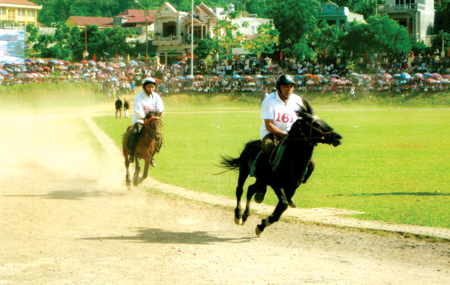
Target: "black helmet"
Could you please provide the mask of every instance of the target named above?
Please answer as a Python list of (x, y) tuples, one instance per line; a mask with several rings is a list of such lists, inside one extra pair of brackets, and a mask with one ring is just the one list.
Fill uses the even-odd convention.
[(294, 79), (291, 75), (283, 74), (278, 77), (276, 81), (276, 85), (289, 84), (296, 84)]
[(156, 85), (156, 83), (155, 79), (151, 77), (148, 77), (144, 79), (142, 83), (142, 86), (144, 86), (151, 83), (155, 85)]

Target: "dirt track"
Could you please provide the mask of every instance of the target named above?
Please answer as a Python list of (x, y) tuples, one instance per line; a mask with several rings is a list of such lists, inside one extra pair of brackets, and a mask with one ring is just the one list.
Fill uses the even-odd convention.
[[(90, 109), (83, 112), (44, 112), (22, 113), (18, 120), (18, 112), (4, 113), (0, 116), (0, 153), (2, 161), (0, 172), (0, 284), (194, 284), (299, 284), (303, 283), (348, 284), (450, 284), (450, 249), (448, 243), (436, 243), (404, 238), (391, 234), (384, 236), (337, 228), (298, 223), (279, 223), (268, 228), (261, 238), (255, 239), (254, 228), (259, 220), (254, 215), (244, 227), (234, 225), (232, 210), (203, 203), (144, 191), (143, 187), (129, 189), (125, 186), (122, 160), (114, 144), (102, 142), (106, 151), (100, 155), (85, 138), (86, 124), (84, 120), (90, 116)], [(149, 180), (143, 185), (169, 190), (162, 184)], [(216, 204), (221, 204), (222, 198), (217, 196)]]

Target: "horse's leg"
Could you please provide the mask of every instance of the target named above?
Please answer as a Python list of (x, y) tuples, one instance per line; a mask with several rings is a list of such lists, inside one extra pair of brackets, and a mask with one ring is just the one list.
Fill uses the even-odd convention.
[(148, 176), (148, 171), (151, 159), (149, 160), (145, 160), (145, 164), (143, 174), (141, 178), (139, 179), (139, 183), (142, 183)]
[(314, 170), (315, 168), (316, 163), (314, 159), (315, 158), (311, 158), (310, 163), (308, 165), (307, 170), (303, 179), (302, 183), (306, 183), (309, 178)]
[(135, 158), (135, 171), (133, 177), (133, 184), (134, 186), (138, 186), (139, 182), (139, 175), (141, 168), (139, 161), (139, 158)]
[(131, 181), (130, 177), (129, 168), (130, 163), (128, 157), (128, 155), (126, 155), (125, 158), (126, 175), (126, 184), (127, 186), (131, 186)]
[(256, 183), (249, 186), (247, 192), (247, 196), (246, 207), (243, 214), (243, 221), (242, 225), (245, 224), (246, 221), (251, 214), (250, 211), (251, 211), (250, 204), (251, 201), (253, 196), (254, 196), (257, 191), (258, 187), (257, 189)]
[(241, 165), (239, 172), (238, 185), (236, 189), (237, 207), (236, 205), (235, 212), (235, 217), (234, 219), (236, 224), (241, 225), (245, 225), (245, 220), (243, 223), (242, 219), (241, 198), (244, 191), (243, 187), (247, 178), (249, 174), (249, 170), (248, 167)]
[(268, 217), (262, 220), (261, 219), (261, 224), (257, 225), (255, 229), (255, 232), (258, 237), (260, 237), (265, 228), (278, 221), (283, 213), (287, 210), (288, 206), (288, 202), (285, 193), (283, 189), (280, 189), (280, 191), (278, 191), (274, 189), (279, 199), (279, 201), (272, 214)]

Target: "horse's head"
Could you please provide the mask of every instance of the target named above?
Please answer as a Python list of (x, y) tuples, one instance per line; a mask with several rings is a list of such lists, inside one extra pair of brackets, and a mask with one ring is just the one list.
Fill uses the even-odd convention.
[(332, 145), (336, 147), (342, 143), (341, 141), (343, 137), (338, 133), (330, 126), (325, 121), (314, 115), (302, 108), (301, 110), (297, 112), (299, 118), (291, 127), (289, 134), (289, 138), (295, 140), (305, 140), (312, 144), (323, 143)]
[(146, 127), (146, 131), (151, 137), (159, 139), (161, 137), (163, 124), (161, 118), (157, 116), (153, 113), (148, 113), (145, 118), (144, 123)]

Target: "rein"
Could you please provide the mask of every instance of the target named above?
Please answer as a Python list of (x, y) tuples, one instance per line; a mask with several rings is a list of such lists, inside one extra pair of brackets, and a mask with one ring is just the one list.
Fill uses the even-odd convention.
[[(335, 130), (325, 132), (318, 128), (313, 125), (314, 123), (320, 119), (319, 117), (315, 117), (315, 119), (310, 122), (303, 121), (310, 127), (310, 131), (309, 136), (305, 135), (305, 134), (301, 128), (300, 129), (301, 133), (303, 137), (301, 138), (294, 139), (290, 138), (290, 140), (304, 140), (311, 144), (312, 145), (316, 146), (318, 144), (311, 141), (314, 139), (320, 139), (324, 141), (329, 144), (331, 144), (326, 140), (326, 136), (330, 134), (337, 133)], [(315, 130), (321, 135), (313, 138), (312, 134), (313, 130)]]

